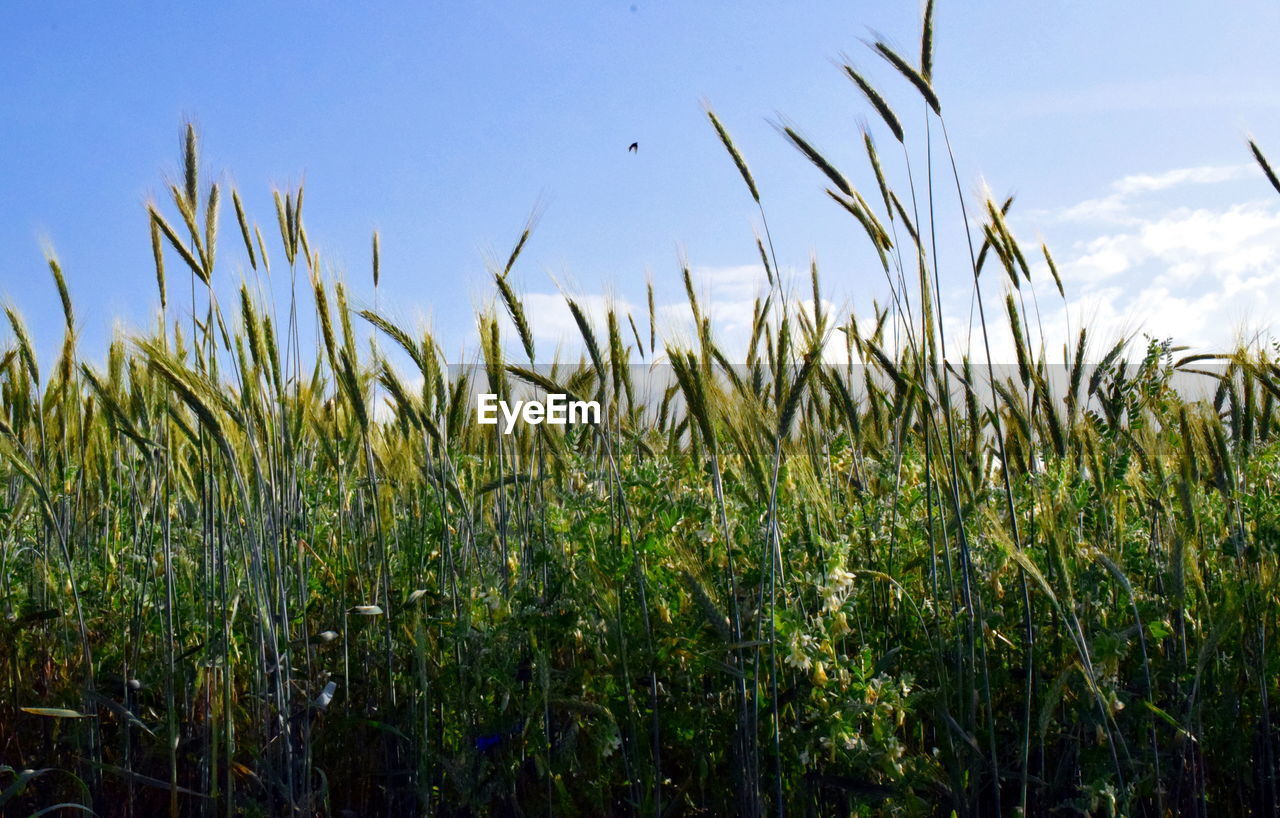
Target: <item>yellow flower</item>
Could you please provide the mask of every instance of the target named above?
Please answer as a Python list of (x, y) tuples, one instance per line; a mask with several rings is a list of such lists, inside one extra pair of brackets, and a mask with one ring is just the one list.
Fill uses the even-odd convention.
[(819, 687), (824, 687), (828, 681), (828, 677), (826, 673), (822, 662), (816, 662), (811, 675), (812, 682)]
[(832, 637), (837, 639), (851, 632), (851, 629), (847, 621), (847, 616), (844, 611), (837, 611), (831, 618), (833, 624), (831, 628)]

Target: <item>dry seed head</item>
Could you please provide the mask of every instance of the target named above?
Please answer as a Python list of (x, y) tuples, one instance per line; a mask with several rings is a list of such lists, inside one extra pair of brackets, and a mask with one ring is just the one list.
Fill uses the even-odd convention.
[(774, 273), (765, 246), (764, 242), (758, 233), (755, 236), (756, 245), (766, 274), (767, 281), (771, 289), (775, 286), (775, 282)]
[(238, 191), (233, 188), (232, 193), (233, 204), (238, 223), (247, 253), (249, 257), (251, 268), (255, 270), (257, 269), (256, 257), (246, 215)]
[(322, 340), (332, 367), (337, 368), (336, 343), (328, 304), (327, 291), (323, 282), (317, 274), (313, 274), (311, 279), (315, 298), (315, 305), (320, 324)]
[(211, 186), (205, 214), (205, 248), (204, 259), (206, 267), (206, 277), (211, 278), (214, 269), (217, 228), (217, 221), (219, 212), (220, 196), (219, 185), (215, 184)]
[(906, 212), (903, 205), (895, 193), (891, 191), (890, 195), (893, 207), (902, 219), (907, 230), (913, 241), (918, 247), (920, 244), (920, 237), (918, 232), (912, 221)]
[(1280, 180), (1255, 141), (1251, 139), (1248, 142), (1255, 159), (1263, 171), (1265, 176), (1278, 193), (1280, 193)]
[(687, 415), (698, 428), (707, 446), (714, 449), (715, 443), (710, 408), (707, 401), (700, 367), (693, 353), (686, 350), (677, 350), (668, 348), (668, 356), (679, 387), (684, 396)]
[(606, 371), (600, 349), (588, 319), (574, 299), (566, 297), (566, 302), (577, 325), (592, 362), (598, 381), (598, 386), (602, 390), (606, 379), (605, 375)]
[(1061, 297), (1065, 298), (1064, 288), (1058, 270), (1054, 261), (1046, 244), (1042, 243), (1041, 247), (1043, 255), (1045, 259), (1054, 282)]
[(940, 116), (940, 103), (935, 93), (927, 80), (886, 44), (882, 41), (875, 44), (875, 49), (909, 81), (919, 92), (933, 111)]
[(693, 317), (695, 327), (700, 327), (702, 323), (702, 316), (692, 280), (690, 268), (686, 262), (682, 266), (682, 279), (686, 292), (686, 294)]
[(815, 254), (811, 259), (810, 271), (811, 275), (811, 285), (814, 315), (814, 322), (818, 335), (824, 331), (825, 323), (825, 317), (822, 310), (822, 300), (819, 283), (818, 262)]
[(163, 258), (160, 229), (155, 219), (150, 219), (150, 228), (152, 251), (162, 311), (167, 308), (167, 302), (166, 281)]
[(1023, 331), (1022, 322), (1011, 290), (1006, 295), (1006, 309), (1014, 343), (1020, 379), (1025, 387), (1030, 381), (1031, 369), (1029, 351)]
[(276, 341), (272, 319), (270, 315), (264, 315), (261, 320), (262, 334), (264, 353), (270, 365), (272, 378), (276, 387), (277, 394), (283, 394), (283, 383), (278, 345)]
[(403, 384), (388, 361), (383, 360), (382, 365), (378, 372), (379, 381), (387, 390), (395, 402), (397, 410), (412, 423), (416, 420), (416, 413), (412, 404), (412, 400)]
[(293, 227), (295, 242), (301, 240), (302, 229), (303, 221), (302, 216), (304, 195), (305, 191), (304, 187), (300, 184), (294, 201), (293, 214)]
[(758, 189), (749, 168), (741, 154), (736, 147), (731, 137), (719, 119), (709, 105), (704, 105), (708, 117), (716, 131), (721, 141), (733, 160), (749, 190), (754, 201), (760, 205), (760, 197)]
[(927, 0), (923, 17), (921, 48), (921, 76), (926, 82), (931, 84), (932, 78), (934, 27), (933, 23), (934, 13), (934, 0)]
[(892, 245), (883, 229), (874, 220), (854, 199), (843, 196), (831, 189), (826, 189), (827, 194), (848, 212), (855, 217), (871, 240), (879, 255), (882, 266), (887, 270), (889, 266), (888, 258), (886, 252)]
[[(992, 246), (990, 239), (985, 237), (984, 231), (984, 241), (979, 251), (975, 265), (975, 275), (979, 275), (985, 264), (986, 256)], [(1007, 214), (1014, 200), (1014, 196), (1010, 195), (1004, 202), (1001, 207), (1001, 214)]]
[(341, 281), (337, 281), (334, 286), (335, 298), (335, 307), (337, 311), (343, 336), (343, 347), (347, 352), (353, 365), (357, 362), (357, 350), (350, 318), (350, 312), (345, 287)]
[(495, 271), (494, 275), (497, 288), (521, 340), (522, 345), (530, 361), (533, 362), (535, 358), (534, 338), (521, 301), (513, 289), (506, 275)]
[(185, 125), (184, 144), (184, 169), (185, 199), (189, 210), (195, 210), (198, 194), (198, 143), (196, 131), (193, 124), (189, 122)]
[(276, 209), (278, 226), (285, 249), (286, 259), (290, 264), (294, 261), (294, 244), (291, 231), (292, 217), (292, 209), (291, 202), (286, 200), (287, 197), (282, 197), (279, 191), (275, 190), (272, 195)]
[(540, 204), (533, 208), (519, 237), (510, 254), (502, 273), (503, 276), (509, 275), (529, 239), (541, 216), (542, 208)]
[(629, 359), (622, 336), (616, 310), (611, 307), (608, 312), (608, 328), (610, 351), (610, 362), (612, 370), (615, 400), (617, 399), (620, 388), (626, 392), (629, 404), (634, 402), (633, 391), (630, 376)]
[(175, 185), (171, 185), (170, 189), (172, 198), (193, 241), (197, 246), (197, 250), (201, 250), (199, 245), (201, 241), (200, 232), (197, 226), (195, 207), (188, 202), (183, 192)]
[(791, 426), (811, 376), (821, 357), (821, 344), (820, 340), (806, 353), (799, 372), (790, 386), (779, 418), (778, 431), (779, 437), (785, 437), (789, 434)]
[(246, 282), (241, 284), (240, 291), (242, 319), (244, 327), (244, 333), (247, 338), (251, 359), (261, 368), (263, 361), (263, 355), (260, 323)]
[(899, 120), (882, 96), (850, 65), (846, 63), (842, 67), (851, 80), (855, 83), (877, 111), (894, 136), (900, 143), (904, 141), (904, 132)]
[(25, 368), (32, 383), (38, 385), (40, 381), (39, 369), (29, 334), (25, 325), (20, 316), (12, 305), (6, 305), (5, 312), (15, 336), (18, 348), (19, 356)]
[[(986, 201), (986, 208), (996, 230), (997, 236), (1003, 239), (1006, 252), (1011, 261), (1015, 261), (1026, 279), (1030, 282), (1030, 271), (1028, 263), (1004, 218), (1004, 211), (996, 207), (994, 201), (989, 198)], [(1013, 274), (1013, 270), (1009, 271)]]
[(357, 365), (348, 349), (344, 348), (339, 352), (339, 365), (335, 374), (342, 390), (346, 393), (349, 404), (361, 429), (366, 431), (369, 427), (369, 421), (367, 408), (357, 369)]
[(266, 250), (265, 243), (260, 228), (255, 224), (254, 229), (254, 233), (257, 245), (263, 264), (265, 271), (270, 275), (270, 269), (269, 258)]
[(46, 259), (56, 285), (64, 314), (66, 329), (70, 332), (74, 330), (74, 320), (72, 304), (64, 276), (57, 258), (50, 249), (46, 251)]
[(788, 126), (782, 126), (781, 130), (788, 140), (813, 164), (826, 175), (831, 182), (845, 195), (852, 197), (854, 193), (852, 187), (841, 173), (807, 141), (792, 128)]
[(297, 222), (295, 213), (294, 200), (292, 194), (287, 194), (284, 201), (285, 207), (286, 237), (292, 253), (296, 256), (298, 243)]
[(890, 202), (891, 193), (882, 169), (874, 143), (873, 139), (869, 131), (864, 128), (863, 132), (864, 145), (876, 179), (884, 203), (892, 219), (892, 210)]
[(644, 346), (642, 340), (633, 316), (629, 311), (627, 318), (629, 324), (635, 341), (637, 346), (637, 350), (643, 359), (645, 357)]
[(377, 314), (368, 310), (361, 310), (359, 315), (390, 338), (406, 352), (424, 375), (428, 375), (428, 363), (423, 351), (426, 347), (420, 348), (404, 330)]
[(170, 245), (179, 255), (198, 278), (208, 286), (209, 282), (204, 266), (198, 262), (172, 228), (152, 205), (149, 209), (153, 225), (157, 226), (168, 241)]
[(507, 391), (503, 374), (505, 363), (501, 344), (499, 323), (495, 314), (490, 307), (477, 316), (482, 355), (485, 365), (490, 390), (499, 395), (505, 395)]
[(654, 292), (652, 280), (650, 277), (646, 283), (648, 316), (649, 324), (649, 349), (651, 356), (656, 348), (656, 316)]

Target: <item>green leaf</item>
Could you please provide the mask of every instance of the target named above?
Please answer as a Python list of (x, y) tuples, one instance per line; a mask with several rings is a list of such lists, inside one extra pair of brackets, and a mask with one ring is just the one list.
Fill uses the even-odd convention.
[(1178, 732), (1183, 735), (1194, 740), (1196, 739), (1192, 734), (1180, 725), (1177, 720), (1164, 710), (1155, 705), (1149, 701), (1145, 700), (1143, 702), (1147, 709), (1171, 726)]
[(21, 711), (29, 714), (54, 718), (79, 719), (95, 718), (95, 716), (84, 714), (74, 710), (62, 708), (28, 707), (20, 707)]

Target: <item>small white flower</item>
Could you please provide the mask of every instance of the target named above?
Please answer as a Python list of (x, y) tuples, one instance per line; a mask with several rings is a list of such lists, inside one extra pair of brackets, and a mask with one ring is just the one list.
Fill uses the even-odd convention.
[(802, 670), (808, 671), (812, 664), (808, 651), (815, 641), (813, 637), (805, 634), (793, 634), (789, 642), (789, 654), (784, 658), (785, 663)]
[(610, 756), (620, 748), (621, 744), (621, 740), (619, 734), (615, 731), (606, 743), (601, 752), (602, 757), (606, 758)]

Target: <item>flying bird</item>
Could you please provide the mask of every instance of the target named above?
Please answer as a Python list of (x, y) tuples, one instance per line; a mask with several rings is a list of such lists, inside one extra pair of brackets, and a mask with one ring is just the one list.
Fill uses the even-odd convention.
[(628, 148), (628, 152), (634, 152), (638, 153), (638, 142), (633, 142)]

